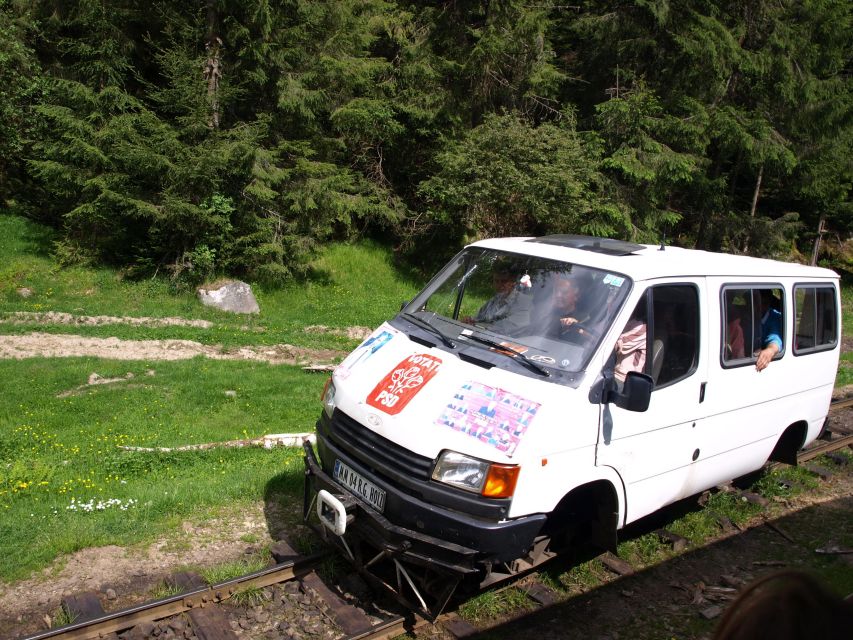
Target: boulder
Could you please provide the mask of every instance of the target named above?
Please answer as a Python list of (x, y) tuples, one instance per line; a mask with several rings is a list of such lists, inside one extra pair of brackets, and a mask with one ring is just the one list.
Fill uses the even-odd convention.
[(205, 305), (214, 307), (224, 311), (247, 314), (260, 312), (259, 306), (248, 284), (240, 281), (231, 281), (214, 288), (200, 287), (197, 292), (199, 300)]

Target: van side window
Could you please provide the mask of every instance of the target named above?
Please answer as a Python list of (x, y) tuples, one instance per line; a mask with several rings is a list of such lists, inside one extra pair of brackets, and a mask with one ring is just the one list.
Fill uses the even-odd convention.
[(698, 363), (699, 345), (699, 304), (698, 291), (694, 285), (661, 285), (651, 289), (652, 298), (653, 332), (651, 344), (650, 372), (657, 388), (671, 384), (689, 376), (695, 369)]
[(794, 353), (799, 355), (832, 348), (836, 345), (838, 337), (837, 326), (837, 301), (834, 287), (830, 286), (795, 285), (794, 290), (795, 336), (793, 348)]
[(779, 347), (778, 352), (774, 359), (781, 358), (785, 347), (784, 326), (784, 297), (781, 287), (727, 287), (723, 290), (722, 359), (723, 365), (727, 367), (754, 364), (759, 351), (773, 342)]

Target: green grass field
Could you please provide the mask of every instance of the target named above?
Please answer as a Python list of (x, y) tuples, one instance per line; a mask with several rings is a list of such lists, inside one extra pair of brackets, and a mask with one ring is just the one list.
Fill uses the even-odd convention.
[[(93, 545), (145, 543), (174, 529), (186, 520), (199, 521), (224, 510), (268, 500), (284, 500), (299, 514), (302, 485), (301, 450), (250, 448), (164, 453), (122, 451), (119, 446), (168, 447), (257, 437), (268, 433), (312, 431), (325, 378), (294, 367), (239, 361), (214, 361), (201, 358), (175, 362), (144, 362), (81, 358), (0, 360), (0, 581), (20, 579), (67, 553)], [(224, 346), (287, 343), (299, 346), (351, 350), (358, 341), (329, 334), (305, 333), (304, 326), (320, 324), (335, 328), (378, 325), (415, 293), (419, 285), (395, 270), (388, 250), (376, 245), (330, 245), (314, 265), (315, 279), (276, 290), (255, 290), (262, 312), (256, 317), (235, 316), (200, 306), (192, 293), (177, 291), (164, 279), (130, 281), (107, 269), (57, 268), (50, 256), (51, 232), (20, 217), (0, 215), (0, 332), (10, 335), (37, 331), (130, 339), (187, 339)], [(83, 326), (2, 323), (3, 314), (19, 311), (34, 312), (59, 311), (79, 315), (175, 317), (213, 321), (210, 329), (180, 327), (150, 328), (125, 325)], [(124, 382), (80, 388), (94, 371), (104, 378), (134, 376)], [(16, 293), (22, 286), (33, 290), (27, 299)]]

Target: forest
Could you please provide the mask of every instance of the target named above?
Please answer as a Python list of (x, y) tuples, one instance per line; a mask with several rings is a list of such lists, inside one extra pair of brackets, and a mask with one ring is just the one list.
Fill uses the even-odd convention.
[(55, 228), (54, 254), (60, 264), (112, 264), (131, 277), (159, 275), (190, 285), (225, 273), (272, 285), (307, 275), (316, 249), (331, 240), (381, 239), (414, 268), (430, 267), (467, 242), (487, 236), (579, 233), (824, 264), (852, 272), (853, 93), (851, 87), (853, 4), (846, 0), (578, 0), (568, 5), (556, 0), (183, 0), (0, 0), (0, 208)]

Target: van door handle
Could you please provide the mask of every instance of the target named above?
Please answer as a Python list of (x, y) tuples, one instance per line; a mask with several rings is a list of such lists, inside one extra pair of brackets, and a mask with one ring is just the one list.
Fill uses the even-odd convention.
[(705, 398), (705, 394), (707, 382), (702, 382), (700, 386), (699, 403), (703, 403)]

